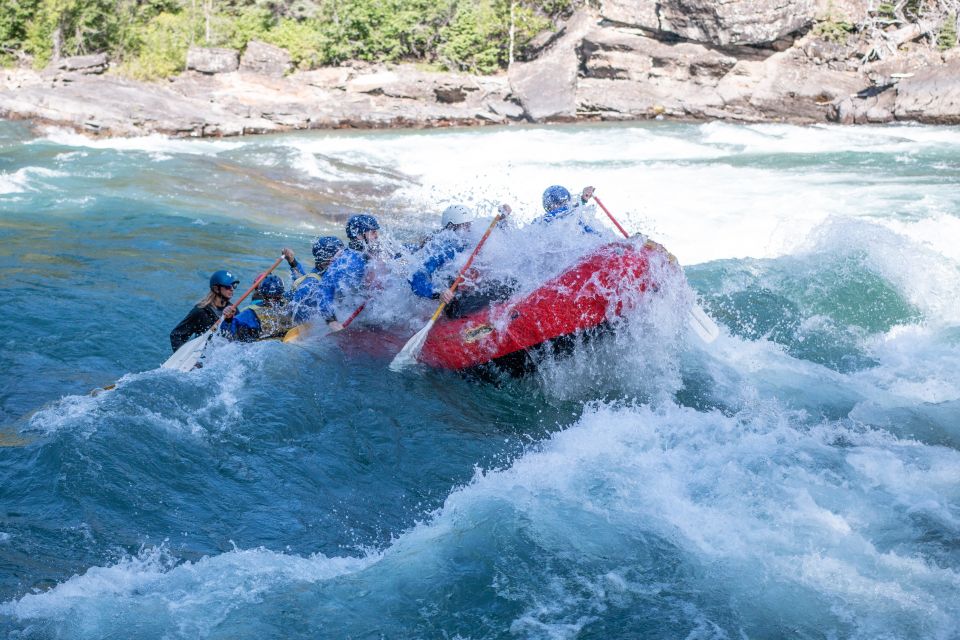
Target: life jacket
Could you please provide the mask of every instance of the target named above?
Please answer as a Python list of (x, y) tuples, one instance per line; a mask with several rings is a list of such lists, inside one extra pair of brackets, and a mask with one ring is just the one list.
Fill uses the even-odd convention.
[(285, 334), (295, 324), (291, 315), (285, 305), (273, 306), (265, 306), (258, 304), (254, 304), (246, 308), (252, 311), (256, 315), (261, 327), (260, 338), (263, 339)]
[(315, 279), (318, 283), (321, 279), (321, 274), (310, 272), (298, 278), (293, 282), (293, 289), (296, 289), (308, 279)]

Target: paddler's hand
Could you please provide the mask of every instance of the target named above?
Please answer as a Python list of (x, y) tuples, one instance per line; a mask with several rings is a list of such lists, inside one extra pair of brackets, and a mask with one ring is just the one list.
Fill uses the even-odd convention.
[(512, 214), (512, 209), (509, 205), (504, 203), (499, 206), (498, 211), (502, 216), (506, 217)]
[(224, 321), (229, 322), (234, 318), (237, 312), (237, 308), (233, 305), (230, 305), (223, 309), (222, 315)]
[(454, 294), (448, 289), (444, 289), (440, 294), (440, 300), (445, 304), (449, 304), (454, 298)]
[(334, 320), (327, 323), (327, 327), (331, 333), (338, 332), (344, 329), (343, 325), (338, 321)]
[(287, 248), (283, 248), (281, 253), (291, 267), (294, 267), (296, 263), (295, 254), (291, 249)]
[(588, 186), (583, 189), (581, 196), (581, 200), (584, 204), (588, 202), (593, 196), (595, 190), (593, 186)]

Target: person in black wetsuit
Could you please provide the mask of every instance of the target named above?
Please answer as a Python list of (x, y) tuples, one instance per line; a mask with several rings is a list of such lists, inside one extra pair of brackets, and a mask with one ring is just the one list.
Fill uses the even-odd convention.
[(239, 282), (229, 271), (220, 270), (211, 275), (209, 282), (209, 292), (187, 315), (170, 333), (171, 346), (174, 352), (193, 337), (204, 333), (219, 319), (224, 309), (230, 304), (230, 300)]

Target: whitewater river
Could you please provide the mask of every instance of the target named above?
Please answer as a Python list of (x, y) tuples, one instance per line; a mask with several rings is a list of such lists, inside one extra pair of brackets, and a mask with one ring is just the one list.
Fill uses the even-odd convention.
[[(0, 632), (12, 638), (242, 638), (731, 638), (960, 638), (960, 129), (913, 126), (859, 128), (672, 124), (391, 132), (318, 132), (214, 141), (92, 140), (58, 130), (32, 131), (22, 123), (0, 123)], [(357, 322), (355, 340), (316, 337), (301, 344), (215, 344), (203, 369), (186, 375), (155, 369), (170, 354), (168, 332), (204, 292), (211, 271), (228, 267), (247, 285), (289, 245), (304, 259), (316, 234), (341, 231), (346, 216), (364, 210), (380, 216), (388, 245), (399, 247), (436, 227), (441, 208), (459, 200), (488, 213), (501, 201), (514, 206), (510, 228), (494, 235), (481, 263), (535, 284), (614, 231), (601, 217), (593, 223), (606, 236), (532, 227), (543, 188), (555, 182), (576, 190), (589, 183), (630, 232), (642, 231), (672, 250), (687, 271), (610, 337), (545, 364), (534, 376), (493, 385), (434, 370), (388, 371), (397, 342), (375, 328), (387, 320), (412, 334), (433, 309), (410, 298), (399, 274)], [(695, 296), (720, 325), (723, 335), (709, 346), (685, 329), (686, 306)], [(91, 397), (89, 391), (120, 379), (118, 390)]]

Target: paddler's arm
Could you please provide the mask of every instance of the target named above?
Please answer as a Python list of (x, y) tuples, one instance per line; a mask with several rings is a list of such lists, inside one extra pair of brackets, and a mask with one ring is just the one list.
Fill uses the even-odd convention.
[(282, 255), (287, 261), (290, 268), (292, 281), (304, 276), (306, 272), (301, 264), (296, 258), (294, 252), (288, 248), (283, 248)]

